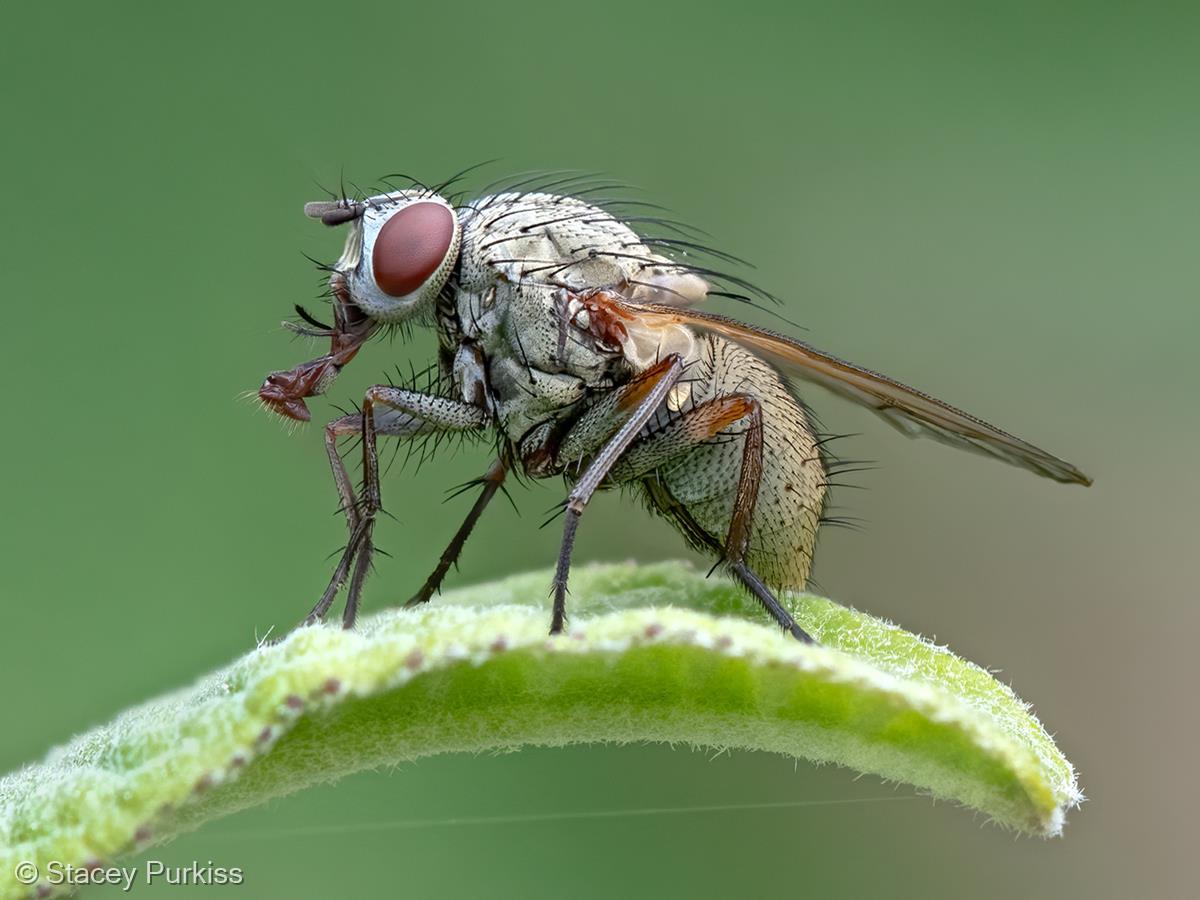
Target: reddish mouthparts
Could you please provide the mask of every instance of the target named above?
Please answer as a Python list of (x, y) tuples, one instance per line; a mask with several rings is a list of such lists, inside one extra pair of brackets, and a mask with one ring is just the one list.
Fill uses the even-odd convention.
[(303, 399), (322, 393), (337, 375), (341, 367), (332, 357), (327, 356), (303, 364), (292, 370), (270, 373), (259, 390), (258, 396), (267, 407), (284, 417), (303, 422), (310, 421), (311, 415)]
[(257, 394), (261, 402), (268, 408), (283, 417), (303, 422), (309, 421), (311, 417), (309, 410), (301, 397), (293, 395), (288, 389), (275, 382), (282, 376), (287, 376), (291, 373), (274, 373), (267, 378)]

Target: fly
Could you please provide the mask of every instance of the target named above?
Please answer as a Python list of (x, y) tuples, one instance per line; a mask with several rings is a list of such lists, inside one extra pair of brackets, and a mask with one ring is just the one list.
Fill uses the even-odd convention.
[[(424, 185), (369, 197), (306, 204), (305, 214), (333, 227), (350, 226), (342, 256), (328, 269), (333, 325), (325, 325), (302, 310), (299, 332), (330, 338), (329, 353), (295, 368), (270, 374), (258, 392), (263, 404), (286, 418), (308, 421), (306, 398), (322, 394), (368, 339), (393, 325), (429, 324), (438, 334), (440, 390), (431, 393), (384, 384), (368, 388), (359, 411), (326, 424), (323, 439), (350, 536), (328, 584), (303, 623), (322, 621), (348, 582), (343, 625), (352, 628), (374, 552), (373, 529), (382, 509), (377, 445), (380, 436), (400, 440), (449, 431), (494, 436), (498, 450), (470, 512), (409, 607), (429, 601), (458, 557), (478, 518), (514, 469), (531, 478), (566, 477), (563, 537), (553, 583), (552, 635), (564, 630), (571, 554), (582, 515), (597, 489), (632, 486), (697, 549), (713, 557), (755, 596), (780, 626), (801, 641), (812, 641), (777, 599), (777, 591), (806, 587), (829, 484), (830, 461), (794, 384), (811, 381), (872, 410), (909, 436), (921, 435), (1001, 460), (1060, 482), (1088, 485), (1091, 480), (1075, 466), (932, 396), (786, 336), (698, 308), (709, 295), (744, 299), (767, 295), (743, 280), (683, 260), (701, 248), (677, 223), (645, 214), (622, 219), (571, 177), (550, 184), (523, 183), (459, 204)], [(361, 490), (353, 485), (337, 446), (347, 436), (361, 436), (363, 472)], [(656, 222), (676, 236), (648, 236), (633, 229)]]

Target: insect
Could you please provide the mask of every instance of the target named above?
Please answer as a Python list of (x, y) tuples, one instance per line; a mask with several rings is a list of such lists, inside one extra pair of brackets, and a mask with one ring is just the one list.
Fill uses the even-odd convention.
[[(258, 394), (266, 407), (292, 420), (309, 420), (305, 399), (323, 393), (369, 337), (396, 326), (427, 325), (436, 332), (440, 390), (429, 392), (388, 384), (367, 389), (360, 410), (329, 422), (323, 436), (349, 537), (328, 585), (303, 623), (322, 621), (348, 580), (343, 625), (352, 627), (374, 551), (373, 530), (382, 508), (378, 441), (454, 432), (493, 436), (497, 457), (480, 480), (477, 501), (410, 605), (428, 602), (454, 564), (479, 517), (512, 472), (533, 478), (564, 476), (569, 487), (553, 591), (551, 635), (564, 630), (569, 569), (578, 525), (595, 491), (616, 486), (632, 487), (690, 543), (715, 559), (755, 596), (780, 626), (802, 642), (811, 640), (776, 597), (778, 591), (806, 586), (829, 483), (828, 454), (793, 384), (807, 380), (871, 409), (902, 431), (987, 455), (1064, 483), (1091, 483), (1078, 468), (931, 396), (785, 336), (697, 308), (710, 296), (750, 300), (761, 291), (737, 277), (691, 261), (699, 254), (731, 259), (698, 243), (676, 223), (650, 215), (618, 215), (614, 201), (588, 198), (607, 187), (572, 176), (494, 186), (470, 201), (446, 197), (448, 185), (413, 186), (359, 199), (340, 198), (305, 205), (305, 213), (327, 225), (350, 227), (342, 254), (327, 270), (333, 324), (325, 325), (297, 305), (303, 323), (286, 323), (298, 332), (331, 340), (327, 355), (267, 377)], [(338, 449), (340, 438), (361, 437), (362, 484), (353, 484)], [(667, 236), (648, 234), (657, 225)]]

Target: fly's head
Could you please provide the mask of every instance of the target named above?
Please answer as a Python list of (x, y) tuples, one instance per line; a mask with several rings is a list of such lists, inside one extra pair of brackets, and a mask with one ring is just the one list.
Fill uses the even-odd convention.
[(271, 373), (257, 392), (260, 400), (271, 411), (300, 422), (311, 418), (304, 399), (323, 393), (377, 327), (421, 318), (430, 313), (457, 263), (461, 242), (461, 226), (453, 207), (441, 197), (426, 191), (402, 191), (358, 201), (344, 200), (306, 204), (305, 213), (329, 226), (350, 225), (342, 255), (329, 269), (334, 323), (327, 326), (300, 312), (314, 328), (291, 326), (305, 335), (331, 338), (330, 353), (292, 369)]

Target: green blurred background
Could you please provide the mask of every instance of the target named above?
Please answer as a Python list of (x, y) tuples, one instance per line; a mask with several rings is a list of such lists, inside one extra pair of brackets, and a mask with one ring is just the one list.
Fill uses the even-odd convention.
[[(497, 155), (493, 174), (535, 168), (601, 169), (636, 185), (759, 266), (756, 279), (781, 294), (814, 343), (933, 391), (1080, 464), (1098, 480), (1092, 490), (1070, 489), (928, 442), (906, 441), (864, 413), (812, 392), (828, 429), (861, 432), (842, 452), (881, 463), (834, 499), (867, 527), (823, 535), (816, 575), (826, 594), (904, 623), (1003, 673), (1056, 734), (1090, 798), (1057, 841), (1015, 839), (968, 813), (890, 786), (765, 755), (635, 746), (432, 759), (309, 791), (187, 836), (154, 855), (175, 864), (209, 861), (246, 870), (241, 896), (849, 896), (1077, 897), (1182, 896), (1194, 890), (1195, 717), (1197, 364), (1198, 16), (1188, 4), (698, 4), (676, 8), (612, 1), (593, 4), (8, 4), (0, 15), (5, 295), (2, 565), (3, 771), (35, 758), (79, 729), (225, 662), (304, 613), (324, 583), (342, 532), (316, 426), (293, 435), (236, 395), (312, 354), (276, 324), (319, 286), (302, 253), (332, 259), (343, 237), (302, 218), (299, 207), (340, 177), (366, 184), (397, 169), (433, 180)], [(444, 489), (483, 471), (481, 448), (390, 477), (379, 541), (391, 554), (367, 590), (369, 609), (406, 597), (425, 575), (470, 501), (442, 502)], [(551, 563), (558, 534), (536, 527), (562, 488), (547, 482), (491, 510), (468, 549), (456, 585)], [(678, 536), (611, 495), (598, 500), (580, 536), (579, 560), (686, 557)], [(399, 827), (401, 821), (794, 800), (857, 801), (816, 807), (464, 826)], [(373, 345), (340, 380), (329, 401), (350, 401), (392, 364), (431, 359), (431, 335), (405, 346)], [(211, 888), (170, 889), (170, 896), (210, 896)]]

